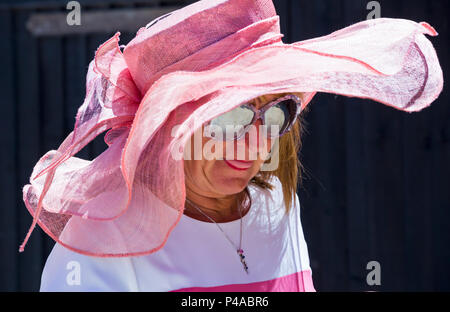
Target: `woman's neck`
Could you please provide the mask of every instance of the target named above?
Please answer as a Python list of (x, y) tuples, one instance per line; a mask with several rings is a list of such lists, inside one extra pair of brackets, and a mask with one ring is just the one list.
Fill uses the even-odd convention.
[[(244, 210), (240, 212), (238, 207), (240, 200), (240, 194), (236, 194), (219, 198), (206, 197), (187, 190), (187, 198), (185, 206), (184, 214), (192, 218), (206, 222), (211, 222), (211, 220), (204, 215), (205, 214), (218, 223), (234, 221), (238, 219), (245, 214)], [(199, 209), (204, 213), (203, 215), (199, 210)]]

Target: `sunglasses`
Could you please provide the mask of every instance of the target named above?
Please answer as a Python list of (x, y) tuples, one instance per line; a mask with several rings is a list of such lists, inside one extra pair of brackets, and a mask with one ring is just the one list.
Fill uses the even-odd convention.
[(239, 140), (250, 130), (252, 125), (259, 119), (261, 119), (264, 132), (268, 138), (274, 138), (279, 137), (288, 132), (297, 119), (300, 113), (301, 101), (299, 97), (295, 95), (287, 95), (270, 102), (258, 110), (252, 104), (244, 104), (211, 120), (207, 125), (209, 129), (205, 135), (213, 139), (222, 140)]

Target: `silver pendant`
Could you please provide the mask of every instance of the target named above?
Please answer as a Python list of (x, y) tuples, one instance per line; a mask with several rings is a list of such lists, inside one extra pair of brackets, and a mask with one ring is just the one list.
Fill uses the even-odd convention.
[(242, 249), (238, 249), (237, 252), (240, 258), (240, 260), (243, 265), (244, 269), (248, 275), (248, 267), (245, 261), (244, 251)]

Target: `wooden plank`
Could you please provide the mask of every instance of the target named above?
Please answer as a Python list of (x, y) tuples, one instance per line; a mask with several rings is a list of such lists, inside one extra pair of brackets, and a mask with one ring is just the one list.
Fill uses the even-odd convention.
[(406, 274), (405, 291), (423, 291), (430, 290), (432, 286), (430, 276), (432, 276), (431, 223), (431, 204), (432, 154), (434, 147), (432, 136), (433, 129), (431, 117), (431, 111), (427, 110), (419, 113), (403, 115), (403, 145), (404, 207), (405, 229), (405, 267), (408, 272), (414, 272), (414, 274)]
[[(332, 252), (326, 249), (331, 245), (328, 242), (329, 237), (327, 229), (327, 225), (324, 221), (324, 216), (323, 193), (329, 189), (322, 177), (322, 173), (319, 168), (324, 168), (323, 160), (317, 156), (322, 154), (321, 146), (317, 143), (322, 139), (319, 132), (326, 123), (322, 123), (320, 114), (321, 110), (320, 106), (326, 105), (326, 95), (318, 93), (310, 103), (310, 110), (305, 119), (307, 130), (302, 139), (303, 143), (301, 153), (302, 157), (301, 160), (305, 170), (303, 187), (300, 190), (299, 194), (302, 210), (302, 220), (305, 238), (307, 242), (313, 276), (314, 285), (317, 291), (329, 291), (333, 289), (335, 279), (330, 266), (329, 255)], [(292, 6), (292, 13), (287, 17), (291, 18), (299, 13), (299, 7), (306, 7), (301, 17), (310, 28), (303, 28), (306, 39), (312, 36), (310, 29), (314, 29), (318, 22), (316, 16), (307, 10), (308, 4), (303, 3), (306, 1), (295, 1)], [(299, 18), (291, 22), (293, 33), (297, 34), (296, 29), (300, 27), (298, 23)]]
[[(39, 80), (39, 63), (38, 44), (37, 40), (30, 35), (25, 27), (25, 23), (28, 18), (29, 12), (23, 11), (17, 13), (15, 21), (17, 47), (17, 87), (19, 91), (17, 97), (18, 129), (18, 183), (22, 186), (29, 183), (29, 178), (36, 163), (43, 154), (43, 150), (41, 147), (41, 129), (40, 116), (41, 112), (40, 103)], [(18, 280), (19, 284), (19, 290), (24, 291), (34, 291), (38, 289), (42, 268), (42, 237), (40, 228), (36, 227), (28, 242), (24, 252), (20, 254), (18, 263), (20, 268)], [(32, 218), (26, 208), (22, 200), (22, 195), (19, 191), (17, 195), (17, 200), (19, 240), (22, 241), (26, 234), (32, 222)]]
[[(428, 291), (432, 289), (432, 272), (433, 268), (432, 253), (432, 222), (431, 217), (432, 209), (432, 191), (431, 187), (432, 173), (432, 157), (435, 146), (433, 135), (435, 124), (432, 119), (432, 111), (436, 108), (433, 106), (420, 112), (409, 114), (403, 114), (403, 126), (404, 188), (405, 204), (404, 208), (405, 220), (405, 243), (406, 261), (405, 265), (407, 272), (415, 272), (411, 274), (406, 274), (405, 291)], [(424, 20), (427, 14), (427, 2), (420, 2), (411, 7), (407, 1), (403, 1), (402, 13), (410, 20)]]
[(335, 235), (340, 231), (346, 231), (341, 227), (336, 218), (336, 212), (340, 204), (337, 198), (335, 186), (333, 179), (333, 173), (336, 169), (335, 164), (339, 156), (333, 149), (333, 141), (338, 139), (333, 135), (335, 124), (332, 116), (331, 109), (333, 96), (329, 95), (321, 94), (312, 110), (314, 110), (314, 128), (310, 130), (314, 135), (314, 139), (316, 143), (316, 154), (317, 162), (313, 169), (322, 187), (318, 191), (317, 198), (315, 202), (316, 208), (320, 210), (321, 214), (320, 218), (321, 224), (321, 246), (322, 246), (320, 258), (321, 264), (321, 272), (328, 281), (326, 291), (338, 291), (346, 288), (346, 280), (339, 279), (339, 275), (344, 271), (342, 266), (345, 261), (341, 256), (346, 242), (340, 241)]
[[(104, 35), (97, 34), (87, 36), (86, 43), (87, 50), (86, 50), (88, 61), (92, 60), (95, 56), (95, 52), (100, 45), (104, 42), (110, 38), (110, 36), (103, 34)], [(99, 155), (108, 147), (104, 141), (104, 135), (107, 133), (105, 132), (96, 137), (93, 141), (88, 144), (89, 152), (89, 159), (94, 159)]]
[(81, 11), (80, 15), (81, 17), (81, 25), (69, 25), (67, 22), (67, 12), (36, 13), (32, 14), (27, 22), (27, 28), (33, 35), (38, 37), (43, 36), (61, 36), (75, 34), (114, 33), (118, 31), (125, 32), (135, 32), (141, 27), (145, 26), (151, 21), (161, 16), (173, 11), (182, 8), (179, 6), (171, 6), (167, 7), (144, 8), (136, 9), (111, 9), (101, 10)]
[(374, 219), (377, 233), (376, 250), (377, 259), (373, 259), (380, 263), (382, 272), (382, 290), (403, 290), (405, 278), (404, 240), (405, 242), (403, 206), (404, 205), (403, 178), (402, 113), (378, 103), (366, 103), (363, 119), (367, 120), (365, 132), (368, 137), (366, 152), (368, 156), (369, 172), (367, 183), (369, 205), (374, 214)]
[[(450, 194), (449, 190), (450, 182), (450, 104), (449, 106), (450, 98), (448, 88), (446, 90), (444, 81), (444, 90), (438, 99), (434, 102), (430, 108), (434, 127), (432, 142), (435, 144), (432, 149), (431, 170), (432, 174), (431, 181), (431, 199), (430, 207), (432, 215), (432, 233), (431, 238), (433, 263), (432, 264), (433, 273), (432, 277), (433, 281), (433, 291), (450, 291), (450, 269), (449, 265), (450, 253), (450, 207)], [(448, 39), (449, 35), (448, 18), (441, 12), (447, 12), (449, 8), (449, 1), (429, 1), (430, 11), (425, 20), (435, 27), (439, 34), (438, 37), (429, 38), (434, 45), (442, 67), (444, 72), (444, 80), (450, 67), (448, 55), (449, 43)]]
[[(75, 35), (73, 36), (68, 36), (64, 42), (64, 48), (65, 60), (64, 77), (65, 91), (64, 95), (65, 103), (65, 113), (64, 132), (66, 136), (75, 128), (75, 120), (78, 109), (82, 104), (86, 95), (86, 78), (89, 62), (86, 56), (86, 35)], [(90, 156), (88, 148), (84, 148), (74, 156), (84, 159), (89, 159)]]
[(291, 9), (289, 17), (292, 21), (290, 25), (291, 42), (295, 42), (308, 39), (317, 36), (317, 31), (314, 27), (312, 22), (315, 17), (314, 2), (310, 1), (291, 1)]
[[(401, 234), (403, 227), (402, 221), (403, 203), (402, 171), (401, 124), (401, 112), (395, 112), (379, 103), (367, 100), (363, 105), (363, 117), (364, 123), (363, 134), (365, 139), (364, 146), (364, 152), (366, 156), (367, 170), (367, 180), (365, 184), (367, 197), (368, 222), (371, 227), (369, 234), (371, 244), (370, 248), (371, 260), (379, 262), (381, 267), (381, 285), (378, 290), (384, 291), (395, 290), (402, 290), (404, 286), (405, 272), (403, 265), (404, 255), (402, 247), (404, 240)], [(381, 17), (390, 16), (397, 11), (389, 7), (397, 4), (381, 2)], [(367, 17), (368, 10), (364, 13)]]
[(17, 175), (16, 171), (17, 163), (16, 155), (17, 147), (17, 142), (16, 101), (14, 84), (15, 78), (14, 61), (15, 48), (13, 42), (13, 16), (10, 10), (1, 10), (0, 12), (0, 34), (3, 46), (0, 52), (0, 68), (2, 68), (2, 75), (0, 75), (0, 88), (2, 112), (0, 115), (0, 130), (3, 135), (0, 138), (0, 142), (2, 149), (0, 156), (0, 169), (3, 178), (0, 187), (0, 197), (2, 200), (2, 209), (0, 209), (0, 255), (1, 253), (0, 264), (2, 274), (0, 274), (0, 291), (18, 291), (18, 285), (17, 277), (18, 273), (18, 247), (17, 210), (19, 206), (17, 193), (18, 195), (21, 189), (17, 183)]
[[(5, 9), (10, 9), (15, 11), (22, 10), (33, 10), (54, 9), (58, 9), (65, 8), (68, 2), (67, 0), (3, 0), (3, 3), (0, 4), (0, 8)], [(123, 5), (125, 6), (131, 3), (135, 3), (145, 7), (152, 6), (184, 5), (183, 6), (196, 2), (196, 0), (149, 0), (141, 1), (115, 0), (78, 0), (82, 7), (83, 8), (89, 8), (103, 6), (106, 4)]]
[[(332, 230), (330, 239), (333, 252), (335, 283), (334, 289), (338, 291), (346, 291), (349, 287), (349, 263), (347, 250), (348, 238), (348, 232), (346, 216), (346, 187), (344, 178), (346, 174), (345, 162), (345, 112), (344, 107), (346, 98), (342, 96), (338, 96), (330, 94), (328, 97), (327, 110), (326, 114), (329, 116), (328, 133), (329, 141), (327, 145), (328, 150), (325, 150), (329, 163), (329, 168), (327, 173), (330, 184), (329, 190), (330, 196), (329, 203), (331, 227)], [(343, 26), (342, 20), (343, 8), (341, 1), (326, 2), (326, 8), (325, 13), (329, 22), (326, 26), (324, 25), (322, 31), (334, 31)]]
[(362, 131), (364, 122), (363, 107), (365, 100), (350, 99), (346, 99), (345, 104), (345, 113), (346, 125), (345, 129), (346, 149), (346, 194), (347, 198), (346, 213), (348, 228), (348, 236), (349, 270), (350, 274), (349, 279), (349, 291), (375, 290), (366, 283), (367, 272), (366, 267), (368, 262), (376, 260), (376, 256), (371, 252), (374, 241), (374, 234), (373, 221), (370, 217), (371, 215), (370, 206), (367, 202), (367, 197), (366, 180), (368, 161), (365, 154), (364, 143), (364, 138)]
[[(303, 206), (304, 211), (303, 218), (306, 226), (305, 231), (309, 229), (314, 229), (313, 233), (309, 234), (309, 246), (311, 257), (315, 258), (316, 264), (312, 267), (313, 271), (314, 281), (316, 289), (322, 291), (329, 291), (334, 289), (336, 279), (333, 273), (333, 268), (330, 259), (330, 255), (334, 251), (327, 248), (331, 245), (330, 238), (330, 218), (323, 215), (328, 209), (324, 203), (325, 197), (325, 193), (329, 187), (323, 177), (324, 173), (330, 170), (324, 162), (322, 154), (327, 152), (322, 150), (324, 144), (326, 146), (326, 132), (328, 125), (326, 117), (322, 115), (326, 109), (327, 95), (323, 94), (317, 94), (311, 104), (310, 111), (307, 119), (309, 123), (308, 131), (309, 135), (304, 138), (303, 152), (305, 156), (304, 165), (309, 168), (308, 176), (312, 179), (305, 184), (305, 189), (310, 196), (303, 199), (308, 199)], [(314, 19), (310, 18), (310, 23), (314, 29), (319, 23), (315, 15)]]
[[(375, 286), (369, 286), (366, 281), (368, 271), (366, 269), (368, 261), (376, 260), (373, 247), (375, 235), (373, 223), (372, 212), (369, 210), (370, 206), (367, 201), (367, 174), (368, 160), (365, 151), (365, 138), (362, 131), (365, 123), (363, 111), (365, 105), (371, 105), (368, 100), (352, 98), (345, 98), (344, 104), (345, 124), (346, 169), (345, 180), (346, 187), (345, 191), (347, 200), (346, 207), (346, 215), (348, 227), (348, 239), (347, 243), (349, 264), (349, 291), (355, 291), (376, 290)], [(356, 5), (354, 1), (348, 0), (343, 3), (343, 22), (348, 25), (360, 20), (363, 15), (365, 17), (364, 4)]]
[(63, 58), (62, 39), (58, 38), (42, 38), (39, 42), (39, 51), (40, 61), (39, 59), (41, 81), (40, 86), (41, 98), (42, 102), (41, 106), (42, 112), (42, 146), (45, 151), (52, 149), (57, 149), (64, 138), (64, 101), (63, 97), (64, 91), (63, 64)]
[[(309, 133), (304, 142), (303, 151), (305, 164), (309, 169), (308, 175), (314, 179), (305, 183), (305, 194), (312, 194), (304, 199), (303, 207), (304, 211), (303, 218), (305, 225), (305, 232), (309, 228), (314, 230), (309, 235), (309, 242), (310, 254), (315, 258), (317, 269), (312, 267), (316, 288), (323, 291), (333, 291), (346, 290), (348, 286), (348, 263), (346, 251), (347, 239), (347, 232), (345, 208), (345, 184), (341, 178), (345, 176), (344, 139), (343, 122), (342, 97), (326, 94), (317, 94), (311, 105), (311, 109), (307, 119), (309, 123)], [(330, 24), (335, 7), (322, 1), (316, 1), (310, 11), (303, 13), (309, 25), (309, 31), (315, 30), (310, 33), (304, 32), (305, 39), (321, 34), (325, 34), (334, 26)], [(294, 5), (296, 15), (303, 5)]]
[[(321, 263), (323, 278), (328, 280), (325, 290), (340, 291), (348, 289), (348, 261), (346, 252), (347, 238), (347, 228), (345, 216), (345, 191), (342, 179), (345, 175), (344, 141), (342, 101), (342, 97), (329, 94), (322, 94), (316, 99), (315, 114), (315, 134), (317, 166), (315, 171), (323, 187), (318, 194), (317, 205), (316, 209), (320, 209), (322, 213), (321, 218), (321, 232), (322, 244)], [(312, 22), (313, 28), (320, 33), (327, 33), (334, 27), (331, 23), (334, 14), (339, 14), (339, 10), (335, 5), (325, 1), (315, 1), (317, 15)]]
[(317, 169), (320, 165), (319, 160), (316, 156), (320, 153), (317, 142), (317, 114), (315, 108), (321, 101), (322, 97), (319, 93), (308, 105), (311, 105), (310, 110), (305, 118), (303, 122), (305, 124), (307, 132), (303, 133), (302, 138), (302, 148), (300, 152), (300, 160), (304, 168), (303, 175), (303, 183), (298, 193), (301, 206), (301, 218), (305, 239), (308, 245), (308, 250), (310, 258), (310, 263), (313, 274), (313, 280), (316, 290), (321, 291), (329, 290), (328, 286), (330, 279), (328, 275), (327, 267), (323, 260), (323, 256), (324, 250), (329, 246), (323, 245), (323, 236), (322, 207), (319, 202), (324, 187), (322, 179), (318, 176)]
[[(130, 30), (132, 31), (122, 31), (121, 33), (119, 45), (125, 45), (129, 43), (135, 36), (136, 35), (136, 31), (134, 30)], [(137, 4), (135, 4), (131, 2), (127, 2), (126, 4), (122, 4), (121, 7), (122, 8), (133, 9), (137, 10), (141, 10), (142, 8)], [(147, 24), (152, 20), (148, 19)], [(187, 2), (186, 4), (183, 5), (187, 5)], [(141, 6), (143, 5), (142, 3)], [(140, 25), (143, 26), (145, 25)]]
[[(316, 105), (321, 105), (324, 95), (319, 94), (309, 103), (311, 110), (306, 116), (304, 122), (306, 130), (302, 137), (302, 148), (300, 152), (300, 160), (304, 168), (302, 185), (299, 189), (298, 193), (301, 205), (302, 223), (305, 239), (308, 245), (308, 249), (310, 260), (310, 264), (313, 274), (313, 280), (316, 290), (321, 291), (334, 290), (330, 285), (334, 279), (330, 273), (331, 271), (328, 265), (329, 256), (325, 252), (328, 247), (326, 240), (328, 236), (325, 231), (325, 226), (323, 220), (323, 207), (321, 204), (320, 199), (325, 189), (322, 178), (317, 171), (322, 165), (317, 155), (322, 152), (317, 144), (318, 140), (318, 131), (321, 126), (320, 121), (320, 117), (315, 109)], [(315, 3), (306, 1), (291, 1), (291, 11), (288, 12), (286, 3), (282, 11), (277, 11), (281, 19), (281, 25), (282, 31), (290, 25), (290, 34), (292, 38), (283, 38), (284, 43), (290, 43), (310, 38), (316, 36), (317, 32), (316, 26), (319, 18), (316, 16)], [(288, 18), (292, 20), (289, 24), (284, 20)]]
[[(59, 146), (63, 141), (65, 137), (64, 128), (64, 115), (65, 111), (64, 106), (64, 94), (63, 55), (62, 38), (51, 37), (53, 38), (42, 38), (39, 42), (40, 88), (41, 110), (41, 147), (45, 153), (50, 150), (57, 150)], [(44, 234), (43, 239), (43, 250), (42, 265), (44, 265), (47, 256), (53, 247), (54, 241), (48, 235)]]
[(290, 42), (289, 25), (289, 0), (277, 0), (279, 1), (274, 1), (274, 5), (277, 13), (280, 17), (280, 25), (281, 33), (285, 36), (281, 39), (286, 43)]

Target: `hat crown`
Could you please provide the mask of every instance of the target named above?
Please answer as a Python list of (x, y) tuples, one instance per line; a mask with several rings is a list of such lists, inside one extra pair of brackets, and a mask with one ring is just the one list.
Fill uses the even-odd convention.
[[(124, 50), (123, 55), (132, 76), (139, 89), (144, 93), (155, 79), (155, 75), (169, 66), (181, 61), (253, 24), (269, 18), (277, 16), (272, 0), (202, 0), (164, 15), (152, 21), (145, 27), (140, 28), (135, 38), (128, 43)], [(201, 70), (210, 64), (216, 62), (225, 55), (221, 53), (209, 53), (207, 58), (203, 57), (203, 61), (185, 62), (173, 68), (175, 70)], [(236, 46), (243, 45), (235, 40), (233, 44), (229, 44), (223, 48), (227, 49), (229, 55), (236, 53)], [(244, 37), (243, 41), (250, 41)], [(279, 26), (276, 32), (280, 33)]]

